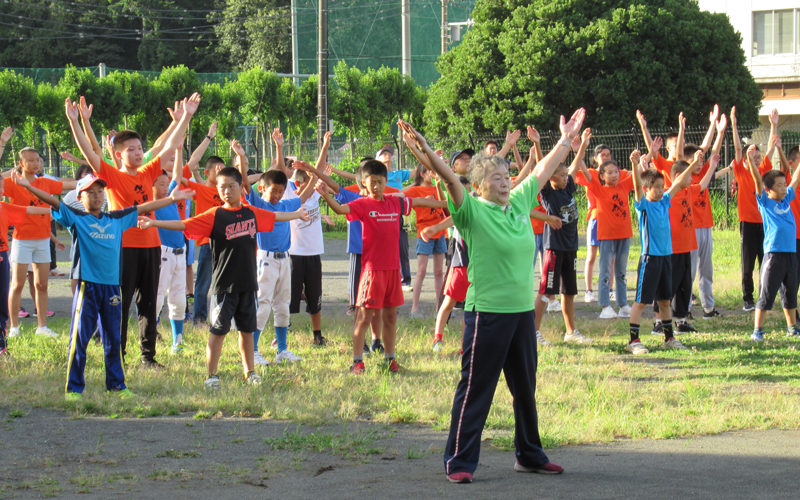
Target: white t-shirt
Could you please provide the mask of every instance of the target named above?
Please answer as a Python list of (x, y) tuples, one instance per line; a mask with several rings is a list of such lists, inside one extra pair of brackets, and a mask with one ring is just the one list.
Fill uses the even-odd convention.
[[(291, 237), (291, 245), (289, 251), (290, 255), (307, 256), (323, 255), (324, 251), (324, 244), (322, 226), (321, 224), (319, 200), (322, 197), (315, 191), (302, 206), (302, 209), (306, 211), (311, 220), (305, 221), (298, 219), (290, 221)], [(283, 197), (284, 200), (294, 199), (299, 197), (295, 192), (296, 186), (292, 181), (288, 185)]]
[[(83, 205), (79, 200), (77, 194), (77, 188), (70, 191), (63, 197), (61, 202), (64, 203), (73, 209), (85, 211), (85, 207)], [(101, 211), (105, 211), (107, 203), (107, 199), (104, 191), (104, 202)]]

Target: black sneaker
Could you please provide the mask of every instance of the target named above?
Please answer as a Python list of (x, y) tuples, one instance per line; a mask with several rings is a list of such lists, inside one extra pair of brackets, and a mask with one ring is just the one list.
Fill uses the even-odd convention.
[(677, 333), (699, 333), (691, 324), (686, 321), (681, 322), (677, 323), (675, 331)]
[(743, 310), (746, 311), (753, 311), (755, 308), (755, 303), (751, 300), (746, 300), (744, 304)]
[(465, 301), (461, 301), (456, 303), (453, 309), (456, 310), (463, 310), (465, 305)]
[(687, 320), (694, 320), (692, 313), (689, 311), (687, 311), (687, 314), (685, 318)]
[(664, 329), (663, 325), (664, 324), (659, 321), (655, 323), (651, 332), (652, 335), (664, 335)]
[(692, 305), (696, 305), (696, 297), (694, 293), (692, 293), (691, 298), (691, 303)]
[(704, 310), (703, 319), (710, 319), (721, 316), (721, 312), (720, 314), (715, 308), (710, 311), (711, 312), (705, 312)]
[(370, 349), (372, 353), (383, 354), (384, 352), (384, 348), (380, 339), (374, 339), (372, 342)]
[(323, 346), (327, 345), (327, 340), (324, 336), (320, 335), (315, 335), (313, 340), (313, 344), (317, 346)]
[(371, 353), (370, 349), (368, 345), (365, 340), (363, 350), (363, 355), (366, 356), (370, 355)]
[(353, 315), (355, 312), (355, 306), (353, 305), (349, 305), (347, 310), (346, 313), (348, 315)]
[(0, 355), (2, 355), (6, 354), (7, 350), (7, 346), (6, 333), (5, 329), (0, 329)]
[(164, 365), (163, 365), (159, 363), (154, 359), (142, 359), (141, 363), (141, 367), (154, 370), (163, 370), (165, 369)]

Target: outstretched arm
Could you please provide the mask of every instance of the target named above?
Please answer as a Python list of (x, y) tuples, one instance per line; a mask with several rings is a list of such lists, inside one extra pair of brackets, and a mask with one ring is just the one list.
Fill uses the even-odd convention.
[(447, 208), (447, 200), (440, 200), (424, 198), (416, 197), (418, 198), (409, 198), (412, 204), (412, 207), (438, 208)]
[(42, 201), (46, 203), (58, 211), (60, 206), (60, 201), (54, 196), (31, 185), (25, 176), (13, 170), (12, 176), (17, 185), (25, 188)]
[(178, 220), (157, 220), (142, 216), (138, 216), (138, 227), (143, 230), (152, 227), (178, 231), (185, 231), (186, 227), (185, 222)]
[(431, 167), (431, 170), (437, 173), (444, 184), (447, 190), (454, 207), (459, 208), (463, 201), (464, 193), (464, 189), (454, 171), (437, 155), (432, 151), (425, 138), (406, 122), (399, 120), (398, 125), (417, 145), (419, 153), (427, 159)]
[(329, 193), (327, 188), (323, 184), (318, 191), (323, 197), (330, 208), (337, 214), (341, 215), (345, 215), (350, 213), (350, 207), (345, 204), (341, 204), (334, 199)]
[(306, 221), (311, 220), (306, 211), (301, 208), (296, 211), (290, 212), (275, 212), (275, 222), (284, 222), (299, 219)]
[(436, 234), (444, 230), (454, 226), (454, 223), (451, 216), (449, 216), (437, 224), (427, 227), (423, 229), (420, 233), (420, 235), (425, 242), (427, 242)]
[(191, 199), (194, 195), (196, 191), (174, 189), (170, 196), (160, 199), (137, 205), (137, 213), (140, 214), (151, 212), (170, 205), (178, 201)]
[(641, 153), (637, 150), (635, 150), (631, 153), (630, 160), (632, 164), (633, 182), (635, 198), (636, 202), (640, 202), (644, 195), (643, 187), (640, 170), (638, 164), (641, 158)]

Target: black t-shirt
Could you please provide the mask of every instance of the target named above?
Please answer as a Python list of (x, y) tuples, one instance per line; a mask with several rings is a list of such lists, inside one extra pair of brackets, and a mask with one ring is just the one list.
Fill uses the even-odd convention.
[(188, 238), (195, 239), (208, 236), (212, 255), (212, 280), (209, 293), (216, 295), (227, 293), (258, 292), (256, 253), (257, 249), (256, 232), (270, 232), (274, 227), (275, 213), (249, 206), (243, 206), (237, 209), (228, 209), (221, 207), (214, 207), (200, 215), (184, 220), (186, 226), (185, 233)]
[(578, 208), (573, 195), (576, 189), (576, 185), (572, 176), (568, 176), (567, 186), (563, 189), (558, 190), (554, 189), (549, 181), (544, 183), (540, 192), (542, 203), (548, 214), (562, 218), (562, 229), (556, 230), (545, 224), (543, 240), (544, 249), (567, 251), (577, 251), (579, 243), (578, 236)]

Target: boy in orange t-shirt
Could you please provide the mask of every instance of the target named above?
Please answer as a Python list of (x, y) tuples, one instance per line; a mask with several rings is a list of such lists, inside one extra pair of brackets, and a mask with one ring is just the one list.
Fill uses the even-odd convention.
[[(50, 261), (50, 241), (51, 229), (49, 212), (38, 215), (27, 215), (22, 223), (15, 226), (9, 259), (13, 262), (11, 283), (8, 306), (13, 313), (10, 318), (9, 337), (19, 336), (18, 316), (16, 313), (19, 309), (29, 265), (33, 264), (33, 279), (36, 292), (34, 299), (38, 313), (36, 335), (56, 338), (58, 334), (46, 326), (46, 313), (48, 309), (48, 284)], [(64, 189), (75, 189), (76, 181), (58, 181), (36, 176), (43, 169), (43, 162), (37, 150), (29, 146), (20, 150), (18, 154), (20, 171), (33, 186), (50, 194), (61, 194)], [(14, 179), (9, 177), (11, 170), (3, 174), (6, 179), (5, 194), (12, 204), (27, 207), (45, 207), (44, 203), (34, 196), (26, 189), (18, 187)]]
[[(120, 131), (114, 139), (114, 154), (123, 163), (123, 169), (119, 170), (104, 161), (94, 150), (78, 122), (79, 110), (70, 100), (66, 99), (66, 112), (73, 135), (84, 157), (92, 167), (98, 178), (106, 182), (109, 207), (113, 210), (122, 209), (151, 201), (153, 182), (162, 173), (161, 155), (173, 155), (175, 149), (181, 144), (189, 122), (200, 103), (200, 96), (196, 93), (189, 98), (183, 100), (180, 121), (156, 158), (142, 167), (143, 151), (141, 137), (134, 131)], [(121, 342), (123, 361), (127, 350), (127, 323), (132, 298), (137, 295), (137, 302), (141, 363), (148, 368), (163, 368), (156, 360), (157, 315), (156, 306), (161, 257), (161, 241), (156, 228), (143, 229), (131, 228), (123, 233), (122, 246), (122, 259), (124, 263), (121, 280), (122, 309)], [(152, 217), (152, 213), (146, 213), (145, 216)]]

